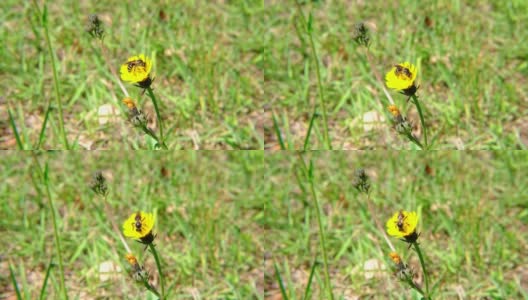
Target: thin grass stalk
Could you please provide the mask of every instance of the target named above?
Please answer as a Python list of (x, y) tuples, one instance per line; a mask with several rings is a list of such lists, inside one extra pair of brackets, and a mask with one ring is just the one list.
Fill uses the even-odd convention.
[[(380, 74), (374, 66), (372, 56), (368, 47), (366, 50), (366, 58), (372, 72), (379, 83), (384, 93), (388, 100), (391, 105), (394, 105), (394, 101), (391, 96), (389, 92), (386, 88)], [(380, 104), (384, 107), (383, 102), (382, 104), (380, 100)]]
[(323, 227), (319, 201), (315, 190), (315, 186), (313, 180), (313, 164), (310, 160), (310, 166), (308, 169), (301, 154), (299, 156), (304, 173), (309, 182), (310, 186), (310, 190), (312, 195), (313, 204), (315, 208), (318, 225), (320, 241), (323, 256), (324, 270), (325, 283), (330, 300), (334, 300), (334, 297), (330, 280), (328, 263), (326, 245), (325, 235)]
[(39, 135), (39, 139), (37, 144), (36, 149), (39, 150), (41, 146), (45, 136), (45, 131), (51, 110), (51, 97), (50, 100), (48, 103), (48, 104), (45, 115), (42, 125), (41, 130)]
[[(324, 90), (322, 85), (322, 81), (319, 63), (319, 58), (318, 58), (313, 37), (312, 22), (307, 22), (299, 2), (298, 0), (295, 0), (295, 2), (305, 30), (309, 37), (311, 50), (313, 59), (315, 63), (316, 68), (316, 72), (318, 84), (319, 97), (323, 120), (323, 135), (324, 141), (328, 150), (332, 150), (331, 140), (330, 140), (328, 127), (327, 114), (325, 102)], [(316, 115), (316, 106), (314, 105), (313, 115), (312, 118)], [(311, 129), (309, 132), (311, 133)]]
[(314, 109), (314, 111), (310, 120), (310, 121), (307, 133), (304, 144), (303, 145), (303, 150), (306, 151), (309, 143), (309, 141), (311, 134), (314, 123), (314, 121), (317, 115), (316, 111)]
[(13, 131), (19, 150), (24, 150), (24, 146), (23, 145), (20, 137), (18, 131), (14, 118), (10, 109), (8, 108), (9, 121)]
[(272, 115), (274, 130), (275, 130), (278, 141), (281, 148), (281, 150), (286, 150), (286, 149), (282, 136), (278, 122), (276, 118), (275, 112), (273, 112)]
[(45, 296), (47, 285), (47, 284), (53, 265), (51, 258), (50, 260), (42, 286), (41, 291), (39, 298), (40, 299), (46, 299)]
[[(53, 73), (54, 88), (55, 94), (55, 99), (57, 103), (58, 107), (59, 119), (59, 130), (66, 150), (70, 149), (64, 126), (64, 120), (60, 89), (57, 70), (55, 60), (55, 56), (53, 50), (49, 33), (48, 23), (47, 16), (47, 8), (45, 3), (44, 5), (44, 10), (41, 19), (42, 26), (44, 27), (45, 37), (46, 42), (51, 62)], [(34, 5), (38, 7), (35, 0)]]
[(48, 177), (48, 169), (47, 165), (43, 171), (34, 153), (33, 154), (33, 158), (35, 162), (38, 171), (45, 186), (48, 203), (51, 211), (55, 242), (57, 250), (59, 269), (60, 281), (61, 291), (63, 295), (63, 299), (68, 299), (65, 282), (63, 261), (62, 260), (62, 250), (58, 228), (57, 222), (57, 218), (54, 205), (53, 200), (50, 189)]
[(303, 300), (307, 300), (310, 299), (311, 289), (311, 285), (313, 281), (313, 278), (315, 274), (315, 270), (317, 265), (317, 262), (315, 258), (310, 272), (310, 273), (307, 285), (305, 290), (305, 294), (304, 295)]
[(125, 97), (129, 97), (129, 94), (126, 88), (120, 79), (116, 70), (113, 64), (110, 63), (110, 58), (108, 52), (108, 50), (105, 45), (102, 39), (98, 41), (101, 49), (101, 53), (103, 58), (115, 80), (118, 84), (122, 91), (125, 96)]
[(9, 264), (10, 276), (13, 286), (14, 289), (17, 296), (17, 299), (23, 299), (19, 288), (16, 279), (15, 275), (11, 262)]
[(286, 291), (283, 281), (277, 266), (275, 262), (274, 265), (274, 266), (276, 278), (279, 284), (279, 289), (280, 287), (281, 294), (284, 300), (288, 300), (289, 298)]

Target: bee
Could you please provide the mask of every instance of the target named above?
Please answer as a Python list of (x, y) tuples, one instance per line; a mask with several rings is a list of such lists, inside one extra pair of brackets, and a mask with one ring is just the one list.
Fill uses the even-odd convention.
[(127, 62), (127, 68), (128, 72), (131, 72), (134, 67), (145, 67), (146, 65), (144, 61), (139, 59), (138, 60), (134, 60)]
[(400, 232), (404, 232), (404, 221), (406, 217), (403, 213), (403, 212), (401, 209), (398, 215), (398, 220), (396, 224)]
[(403, 75), (409, 78), (412, 78), (412, 74), (410, 70), (407, 68), (403, 66), (398, 64), (399, 65), (394, 65), (396, 68), (395, 73), (398, 77), (399, 76), (403, 74)]
[(135, 218), (135, 222), (133, 223), (137, 232), (141, 232), (142, 228), (142, 222), (144, 218), (142, 218), (141, 213), (138, 211), (136, 214)]

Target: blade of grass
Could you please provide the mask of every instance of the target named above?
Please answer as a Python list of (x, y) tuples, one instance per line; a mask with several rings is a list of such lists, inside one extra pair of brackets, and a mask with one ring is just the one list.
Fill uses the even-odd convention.
[(277, 281), (278, 281), (281, 292), (283, 299), (283, 300), (287, 300), (289, 299), (286, 292), (285, 287), (283, 283), (283, 281), (277, 266), (276, 263), (274, 263), (275, 273)]
[(11, 126), (18, 146), (19, 150), (24, 150), (24, 148), (18, 132), (16, 124), (14, 118), (10, 109), (8, 107), (8, 112)]
[(303, 149), (305, 152), (309, 143), (309, 138), (310, 140), (311, 133), (314, 123), (315, 118), (318, 116), (317, 112), (314, 111), (310, 120), (309, 127), (306, 136), (305, 141), (303, 147)]
[(9, 265), (10, 273), (10, 275), (13, 286), (16, 293), (17, 297), (18, 300), (22, 300), (23, 299), (20, 292), (18, 285), (16, 281), (16, 279), (13, 268), (12, 267), (11, 262)]
[(282, 136), (279, 125), (274, 112), (272, 113), (273, 123), (274, 129), (278, 140), (281, 148), (281, 150), (286, 150), (286, 148), (284, 144)]
[(49, 116), (51, 109), (51, 103), (48, 103), (48, 106), (46, 112), (45, 117), (42, 124), (41, 130), (39, 136), (38, 145), (37, 143), (36, 149), (40, 149), (41, 145), (45, 135), (45, 131), (49, 117)]
[(323, 255), (324, 269), (324, 276), (326, 288), (329, 296), (330, 300), (334, 299), (330, 278), (329, 272), (328, 257), (326, 247), (326, 242), (325, 233), (323, 227), (320, 204), (317, 195), (315, 188), (314, 177), (313, 171), (314, 171), (313, 161), (310, 160), (309, 166), (307, 166), (302, 155), (302, 153), (298, 153), (304, 175), (309, 184), (312, 197), (313, 204), (316, 214), (318, 224), (320, 244), (321, 251)]
[[(310, 44), (310, 48), (312, 53), (312, 57), (315, 63), (319, 95), (320, 104), (322, 112), (323, 120), (323, 133), (324, 141), (328, 150), (332, 150), (331, 140), (330, 140), (328, 127), (327, 114), (325, 100), (324, 90), (322, 84), (322, 80), (320, 68), (319, 61), (316, 50), (313, 35), (313, 17), (311, 12), (307, 21), (300, 4), (298, 0), (295, 0), (297, 7), (298, 12), (301, 17), (305, 31), (309, 38)], [(316, 115), (316, 107), (314, 104), (313, 114)]]
[[(53, 78), (55, 95), (55, 99), (57, 103), (58, 107), (59, 117), (59, 130), (66, 150), (70, 149), (65, 130), (61, 97), (60, 89), (57, 70), (56, 64), (55, 57), (53, 50), (49, 33), (47, 7), (45, 3), (43, 7), (43, 11), (41, 11), (36, 1), (37, 0), (33, 0), (33, 5), (38, 15), (45, 33), (44, 35), (50, 58), (52, 68), (53, 72)], [(48, 109), (47, 113), (49, 113), (49, 109), (51, 105), (51, 97), (48, 102)], [(41, 130), (41, 134), (45, 130), (45, 126)], [(43, 125), (47, 125), (47, 122), (44, 122)], [(41, 142), (39, 139), (39, 146)]]
[(63, 299), (68, 299), (68, 297), (65, 282), (64, 270), (62, 258), (62, 250), (59, 232), (56, 213), (53, 199), (51, 193), (49, 178), (49, 169), (47, 164), (45, 164), (44, 171), (42, 168), (37, 158), (36, 152), (32, 152), (35, 165), (37, 171), (40, 177), (41, 181), (45, 187), (46, 197), (48, 201), (48, 205), (51, 211), (56, 249), (59, 264), (60, 286), (61, 291), (63, 295)]
[(309, 277), (307, 285), (305, 290), (305, 294), (303, 298), (305, 300), (311, 299), (310, 298), (311, 286), (315, 272), (315, 269), (317, 264), (317, 260), (315, 258), (314, 260)]
[(51, 268), (52, 268), (54, 264), (53, 265), (51, 258), (46, 272), (46, 273), (42, 286), (40, 294), (39, 299), (45, 299), (45, 293), (49, 276), (51, 272)]

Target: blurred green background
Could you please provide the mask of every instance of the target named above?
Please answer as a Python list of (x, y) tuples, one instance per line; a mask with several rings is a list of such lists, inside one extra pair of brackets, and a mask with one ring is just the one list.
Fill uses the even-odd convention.
[[(128, 273), (129, 266), (125, 259), (126, 251), (111, 223), (116, 223), (120, 232), (126, 217), (140, 209), (157, 214), (155, 243), (162, 259), (167, 288), (171, 288), (169, 299), (263, 299), (263, 278), (261, 270), (264, 245), (258, 223), (263, 217), (262, 179), (264, 163), (262, 152), (184, 152), (180, 153), (114, 152), (67, 153), (61, 152), (21, 153), (12, 151), (1, 154), (0, 163), (3, 167), (0, 189), (0, 234), (4, 239), (0, 252), (0, 298), (13, 299), (14, 291), (9, 276), (9, 264), (13, 267), (17, 280), (25, 299), (37, 299), (49, 261), (57, 262), (52, 219), (45, 188), (38, 174), (37, 162), (43, 168), (48, 167), (51, 194), (56, 208), (68, 293), (72, 299), (147, 299), (143, 287), (135, 284)], [(128, 244), (152, 275), (154, 284), (160, 287), (153, 257), (142, 250), (144, 246), (132, 240), (127, 240)], [(107, 179), (110, 193), (106, 202), (89, 188), (93, 173), (99, 169)], [(53, 267), (45, 299), (59, 299), (59, 267)]]
[[(528, 154), (524, 152), (484, 151), (470, 152), (450, 151), (428, 152), (385, 151), (361, 152), (326, 151), (308, 153), (303, 156), (306, 162), (313, 161), (315, 185), (323, 216), (323, 227), (325, 231), (331, 282), (335, 299), (419, 299), (409, 288), (399, 283), (391, 269), (393, 264), (388, 255), (391, 250), (383, 236), (386, 221), (400, 209), (418, 212), (420, 218), (418, 226), (419, 240), (430, 274), (430, 285), (435, 287), (434, 299), (528, 299), (528, 259), (526, 255), (528, 247), (528, 189), (526, 182), (528, 175)], [(281, 152), (267, 155), (265, 159), (270, 175), (266, 180), (275, 188), (268, 193), (263, 226), (266, 231), (265, 292), (268, 299), (282, 299), (273, 264), (278, 267), (290, 299), (303, 299), (311, 268), (315, 259), (317, 265), (310, 299), (329, 299), (324, 289), (323, 260), (319, 240), (318, 224), (309, 186), (302, 173), (298, 154)], [(389, 238), (396, 250), (418, 275), (417, 281), (422, 283), (421, 270), (417, 256), (407, 249), (407, 244), (395, 238)], [(353, 187), (354, 173), (357, 168), (364, 168), (371, 179), (372, 190), (370, 200)]]

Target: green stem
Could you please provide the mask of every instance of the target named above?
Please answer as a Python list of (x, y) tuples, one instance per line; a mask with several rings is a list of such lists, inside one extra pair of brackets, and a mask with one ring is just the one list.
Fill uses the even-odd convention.
[(314, 105), (314, 110), (312, 116), (310, 120), (309, 126), (307, 132), (307, 133), (303, 147), (303, 151), (306, 151), (307, 147), (309, 143), (309, 138), (310, 140), (311, 133), (314, 123), (314, 121), (317, 115), (316, 108)]
[(62, 259), (62, 251), (59, 234), (56, 215), (53, 200), (50, 189), (48, 177), (48, 170), (46, 165), (44, 172), (41, 167), (36, 157), (35, 153), (33, 153), (33, 157), (35, 161), (37, 167), (42, 178), (44, 184), (46, 188), (46, 192), (49, 206), (51, 211), (55, 242), (56, 243), (59, 268), (60, 282), (61, 286), (61, 290), (63, 294), (63, 299), (68, 299), (65, 282), (63, 262)]
[(427, 273), (424, 259), (423, 255), (417, 242), (412, 243), (412, 244), (419, 257), (420, 262), (422, 267), (422, 270), (424, 275), (426, 290), (426, 294), (425, 292), (424, 296), (426, 299), (430, 299), (429, 292), (429, 288), (428, 273)]
[(329, 273), (329, 269), (327, 256), (325, 236), (321, 215), (320, 209), (320, 205), (317, 196), (313, 180), (313, 174), (312, 163), (310, 163), (310, 169), (308, 169), (301, 154), (298, 155), (302, 163), (303, 170), (310, 184), (310, 188), (316, 212), (316, 215), (318, 223), (320, 241), (323, 255), (324, 268), (325, 282), (329, 296), (329, 300), (333, 300), (334, 298), (331, 285)]
[(414, 143), (418, 146), (423, 150), (424, 148), (420, 141), (414, 137), (410, 131), (407, 131), (405, 134), (410, 141)]
[(424, 133), (424, 146), (426, 150), (428, 149), (428, 145), (427, 130), (425, 123), (425, 122), (422, 109), (419, 103), (418, 97), (416, 95), (412, 95), (413, 102), (415, 105), (418, 111), (421, 123), (422, 128)]
[(160, 300), (166, 299), (165, 298), (165, 280), (162, 272), (160, 260), (157, 252), (155, 247), (152, 243), (148, 245), (150, 247), (149, 248), (153, 254), (155, 259), (158, 271), (159, 277), (160, 277), (161, 293)]
[(148, 282), (148, 278), (142, 277), (141, 278), (143, 283), (146, 288), (153, 293), (159, 298), (162, 299), (160, 293)]
[(146, 124), (141, 124), (140, 126), (144, 133), (145, 133), (150, 136), (157, 141), (158, 144), (162, 145), (163, 148), (167, 150), (166, 145), (161, 143), (160, 139), (157, 136), (150, 128), (148, 128)]
[(63, 113), (59, 83), (57, 71), (54, 54), (52, 47), (48, 28), (47, 15), (47, 10), (44, 6), (44, 12), (42, 18), (42, 24), (44, 28), (46, 42), (51, 62), (53, 73), (54, 88), (56, 101), (58, 105), (59, 119), (59, 128), (66, 150), (70, 149), (65, 130), (64, 126), (64, 122)]
[(162, 147), (166, 150), (168, 150), (168, 147), (166, 146), (163, 134), (163, 126), (156, 98), (150, 85), (147, 89), (148, 94), (152, 101), (155, 109), (157, 120), (157, 121), (159, 128), (160, 136), (158, 141), (160, 142), (161, 147)]
[(406, 279), (405, 280), (409, 285), (410, 287), (414, 289), (418, 292), (425, 298), (422, 299), (431, 299), (427, 297), (426, 296), (423, 290), (414, 282), (412, 278), (406, 275)]
[[(301, 6), (298, 0), (295, 0), (297, 7), (299, 13), (303, 22), (304, 27), (309, 37), (312, 56), (314, 60), (316, 68), (316, 72), (318, 83), (318, 89), (319, 93), (320, 105), (322, 109), (323, 123), (323, 132), (324, 140), (327, 146), (327, 150), (332, 150), (331, 140), (330, 140), (328, 127), (327, 114), (325, 102), (324, 89), (323, 91), (322, 81), (319, 63), (312, 32), (312, 23), (308, 24), (304, 15), (302, 11)], [(314, 107), (314, 116), (316, 112)]]

